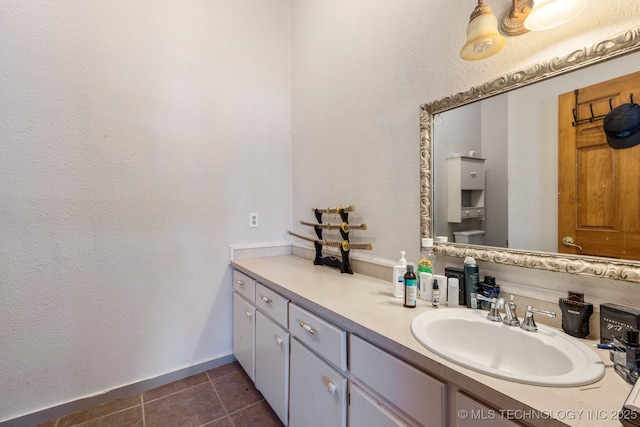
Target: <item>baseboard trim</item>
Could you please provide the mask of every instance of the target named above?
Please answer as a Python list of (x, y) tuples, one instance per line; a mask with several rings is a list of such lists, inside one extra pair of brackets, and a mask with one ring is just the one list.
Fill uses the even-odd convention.
[(87, 397), (45, 409), (9, 420), (0, 422), (0, 427), (29, 427), (79, 411), (83, 410), (127, 396), (145, 391), (204, 372), (236, 361), (236, 358), (231, 354), (225, 356), (155, 377), (124, 386), (96, 395)]

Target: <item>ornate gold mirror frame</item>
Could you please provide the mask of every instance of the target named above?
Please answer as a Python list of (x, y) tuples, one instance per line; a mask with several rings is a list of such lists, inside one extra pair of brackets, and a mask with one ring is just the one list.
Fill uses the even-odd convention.
[[(456, 94), (422, 105), (420, 127), (421, 136), (420, 153), (420, 220), (422, 237), (431, 237), (432, 229), (432, 192), (431, 183), (432, 125), (433, 115), (476, 101), (597, 63), (640, 50), (640, 27), (635, 27), (609, 40), (604, 40), (593, 45), (584, 47), (566, 55), (541, 62)], [(473, 256), (477, 260), (513, 266), (584, 275), (640, 283), (640, 262), (565, 254), (561, 254), (449, 243), (436, 243), (434, 250), (438, 254), (455, 257)]]

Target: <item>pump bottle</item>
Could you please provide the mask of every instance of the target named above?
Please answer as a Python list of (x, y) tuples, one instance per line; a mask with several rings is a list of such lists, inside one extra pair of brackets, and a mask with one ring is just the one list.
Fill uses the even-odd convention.
[(404, 276), (407, 270), (407, 262), (405, 258), (405, 251), (401, 251), (401, 258), (399, 259), (398, 264), (393, 267), (393, 277), (392, 281), (393, 289), (393, 293), (394, 297), (399, 298), (403, 298), (404, 294)]

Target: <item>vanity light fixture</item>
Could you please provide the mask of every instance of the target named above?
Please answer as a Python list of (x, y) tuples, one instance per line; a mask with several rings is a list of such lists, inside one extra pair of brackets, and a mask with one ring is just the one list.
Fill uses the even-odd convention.
[(506, 11), (501, 20), (500, 28), (505, 35), (514, 36), (523, 34), (529, 31), (541, 31), (559, 26), (569, 21), (574, 18), (586, 8), (588, 0), (513, 0), (513, 4), (511, 8)]
[(478, 4), (471, 15), (466, 34), (467, 37), (466, 42), (460, 53), (461, 57), (466, 60), (478, 60), (486, 58), (500, 51), (505, 46), (505, 38), (498, 32), (497, 23), (497, 19), (488, 5), (484, 4), (484, 0), (478, 0)]
[(581, 13), (587, 6), (588, 0), (536, 0), (533, 8), (524, 22), (524, 27), (531, 31), (538, 31), (553, 28), (561, 25), (571, 20)]

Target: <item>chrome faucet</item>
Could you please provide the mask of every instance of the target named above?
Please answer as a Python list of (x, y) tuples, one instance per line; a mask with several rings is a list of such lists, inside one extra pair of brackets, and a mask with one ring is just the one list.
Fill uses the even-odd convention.
[(477, 294), (476, 299), (483, 301), (491, 302), (491, 306), (488, 315), (486, 316), (488, 320), (498, 322), (502, 322), (503, 320), (500, 314), (499, 309), (503, 308), (505, 302), (503, 298), (489, 298), (484, 296), (480, 294)]
[(523, 329), (532, 332), (536, 332), (538, 329), (533, 316), (534, 313), (539, 313), (551, 317), (555, 317), (557, 313), (550, 311), (540, 310), (532, 307), (532, 306), (528, 304), (525, 316), (520, 326)]
[(504, 304), (505, 312), (505, 316), (503, 320), (503, 323), (509, 326), (520, 326), (520, 322), (517, 316), (516, 311), (516, 305), (514, 299), (514, 295), (510, 295), (510, 300)]

